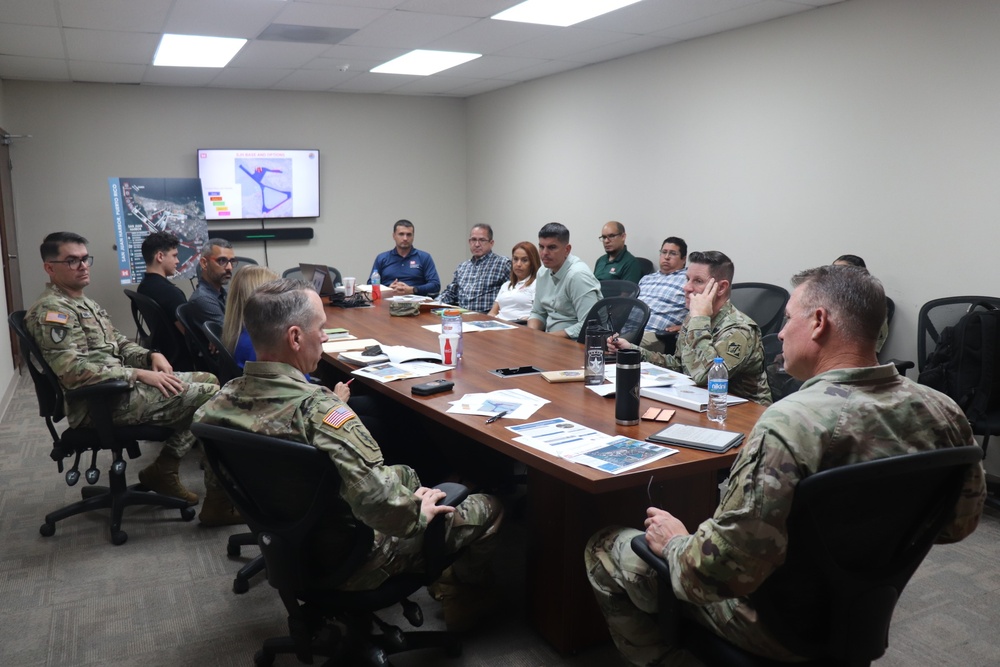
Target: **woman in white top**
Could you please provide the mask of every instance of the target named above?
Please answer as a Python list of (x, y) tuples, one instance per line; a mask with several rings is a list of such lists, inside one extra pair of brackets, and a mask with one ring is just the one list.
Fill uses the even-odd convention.
[(539, 254), (534, 244), (527, 242), (520, 242), (512, 249), (512, 265), (510, 282), (503, 284), (500, 288), (495, 301), (488, 314), (509, 321), (526, 321), (531, 312), (535, 294), (535, 277), (541, 265)]

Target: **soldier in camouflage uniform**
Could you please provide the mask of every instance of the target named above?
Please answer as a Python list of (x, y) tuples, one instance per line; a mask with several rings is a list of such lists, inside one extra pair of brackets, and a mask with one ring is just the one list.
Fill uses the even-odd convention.
[(333, 390), (307, 382), (304, 374), (314, 372), (321, 357), (326, 318), (320, 298), (306, 282), (281, 279), (260, 286), (246, 304), (244, 319), (259, 361), (246, 363), (243, 376), (230, 382), (216, 396), (198, 410), (195, 420), (311, 444), (327, 452), (340, 474), (342, 503), (330, 508), (328, 523), (319, 531), (323, 558), (333, 566), (343, 558), (343, 545), (335, 538), (345, 525), (359, 520), (375, 530), (375, 541), (367, 562), (341, 587), (348, 590), (371, 590), (391, 575), (422, 568), (421, 542), (428, 521), (438, 514), (447, 513), (446, 547), (450, 553), (468, 546), (467, 553), (450, 567), (453, 598), (444, 600), (445, 621), (453, 628), (467, 620), (468, 604), (484, 594), (491, 550), (503, 515), (500, 500), (488, 495), (471, 495), (456, 508), (435, 505), (445, 495), (440, 491), (423, 487), (413, 469), (402, 465), (385, 466), (380, 448), (355, 413), (346, 404), (351, 391), (341, 382)]
[[(682, 613), (745, 650), (778, 660), (802, 659), (780, 644), (762, 624), (749, 597), (784, 562), (787, 537), (785, 526), (797, 481), (815, 472), (863, 461), (933, 449), (976, 444), (967, 419), (951, 398), (899, 376), (893, 364), (879, 366), (873, 349), (885, 312), (884, 292), (876, 278), (849, 268), (825, 266), (798, 274), (786, 312), (788, 320), (781, 333), (788, 372), (805, 382), (802, 389), (770, 407), (761, 417), (732, 467), (727, 488), (713, 517), (703, 522), (692, 535), (667, 511), (648, 508), (645, 535), (650, 546), (670, 563), (672, 592), (682, 601)], [(636, 665), (680, 665), (690, 658), (689, 654), (663, 643), (657, 626), (657, 576), (629, 547), (636, 530), (609, 527), (592, 537), (584, 554), (588, 576), (619, 650)], [(959, 541), (976, 529), (987, 491), (981, 463), (970, 470), (952, 520), (937, 538), (939, 543)]]
[[(723, 253), (717, 251), (691, 252), (688, 257), (687, 280), (684, 286), (688, 314), (681, 327), (674, 356), (639, 348), (643, 360), (689, 375), (699, 387), (707, 386), (707, 375), (716, 357), (721, 357), (728, 371), (730, 393), (764, 405), (771, 405), (771, 396), (764, 365), (764, 355), (759, 328), (756, 323), (733, 306), (729, 298), (734, 269), (732, 261)], [(628, 341), (614, 336), (608, 343), (610, 349), (629, 349), (633, 347)]]
[[(149, 424), (173, 428), (175, 432), (165, 443), (156, 461), (138, 474), (140, 481), (154, 491), (196, 503), (199, 497), (182, 486), (178, 473), (179, 460), (192, 446), (193, 438), (189, 428), (194, 411), (219, 389), (215, 376), (208, 373), (175, 373), (164, 356), (130, 341), (114, 327), (106, 311), (82, 292), (89, 283), (92, 260), (87, 251), (85, 238), (69, 232), (58, 232), (48, 235), (40, 247), (44, 268), (51, 280), (43, 294), (27, 312), (25, 320), (27, 328), (64, 389), (70, 390), (109, 380), (126, 380), (133, 390), (115, 406), (113, 418), (119, 424)], [(88, 421), (85, 402), (68, 402), (66, 408), (69, 423), (73, 428)]]

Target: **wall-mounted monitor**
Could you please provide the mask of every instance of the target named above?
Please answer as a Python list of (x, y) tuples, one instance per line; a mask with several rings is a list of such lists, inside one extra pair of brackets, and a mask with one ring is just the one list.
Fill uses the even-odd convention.
[(198, 171), (201, 181), (206, 217), (208, 221), (284, 218), (318, 217), (320, 212), (319, 150), (211, 149), (198, 149)]

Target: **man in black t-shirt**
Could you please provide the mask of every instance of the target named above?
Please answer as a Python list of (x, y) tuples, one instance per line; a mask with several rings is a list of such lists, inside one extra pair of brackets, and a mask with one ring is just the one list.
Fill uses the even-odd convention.
[(179, 305), (188, 302), (184, 292), (171, 282), (170, 278), (175, 275), (179, 261), (178, 254), (179, 239), (168, 232), (156, 232), (146, 237), (142, 244), (141, 249), (146, 266), (146, 272), (136, 292), (154, 300), (162, 308), (168, 319), (183, 334), (185, 329), (176, 317), (176, 310)]

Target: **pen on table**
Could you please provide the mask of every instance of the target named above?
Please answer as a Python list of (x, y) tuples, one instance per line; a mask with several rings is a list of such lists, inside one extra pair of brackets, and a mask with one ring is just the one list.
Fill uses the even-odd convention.
[(497, 414), (489, 418), (486, 422), (486, 424), (490, 424), (495, 422), (504, 416), (509, 412), (505, 410), (500, 412)]

